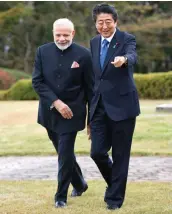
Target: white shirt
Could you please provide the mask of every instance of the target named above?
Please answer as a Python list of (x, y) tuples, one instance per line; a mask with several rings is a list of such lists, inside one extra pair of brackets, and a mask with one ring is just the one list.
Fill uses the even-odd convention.
[[(101, 45), (102, 47), (102, 43), (104, 39), (106, 39), (109, 43), (110, 44), (111, 41), (116, 31), (116, 29), (113, 34), (109, 37), (108, 38), (103, 38), (105, 37), (101, 36)], [(109, 45), (107, 46), (109, 47)]]

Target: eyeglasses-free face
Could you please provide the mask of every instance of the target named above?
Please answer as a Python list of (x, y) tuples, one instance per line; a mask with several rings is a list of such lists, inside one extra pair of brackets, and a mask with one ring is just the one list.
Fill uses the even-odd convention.
[(98, 15), (97, 14), (96, 24), (96, 28), (99, 33), (104, 37), (107, 38), (111, 36), (114, 32), (117, 25), (117, 21), (115, 22), (111, 14), (102, 13)]

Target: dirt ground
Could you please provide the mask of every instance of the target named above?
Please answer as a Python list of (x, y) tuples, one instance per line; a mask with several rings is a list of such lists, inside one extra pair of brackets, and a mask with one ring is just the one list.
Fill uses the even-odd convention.
[(17, 125), (24, 124), (33, 124), (37, 122), (37, 121), (38, 101), (1, 101), (0, 104), (0, 126), (1, 124), (6, 125), (14, 125), (19, 124)]

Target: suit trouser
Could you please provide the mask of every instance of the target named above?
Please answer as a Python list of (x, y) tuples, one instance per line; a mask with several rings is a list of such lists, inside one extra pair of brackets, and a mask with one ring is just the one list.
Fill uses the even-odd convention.
[[(129, 119), (121, 121), (116, 122), (112, 120), (108, 117), (106, 113), (101, 99), (100, 99), (92, 120), (91, 123), (91, 138), (92, 142), (91, 149), (91, 156), (94, 161), (98, 167), (108, 186), (105, 195), (105, 201), (109, 204), (113, 204), (121, 207), (123, 203), (125, 195), (126, 184), (127, 180), (131, 146), (133, 133), (134, 131), (136, 118)], [(112, 157), (113, 163), (109, 157), (108, 152), (112, 147)]]
[(58, 155), (58, 187), (57, 191), (55, 195), (55, 201), (67, 201), (67, 194), (70, 183), (72, 184), (74, 188), (78, 191), (82, 190), (85, 186), (85, 182), (80, 168), (76, 160), (76, 158), (74, 154), (74, 146), (77, 133), (77, 132), (58, 134), (57, 133), (47, 129), (48, 135), (54, 146)]

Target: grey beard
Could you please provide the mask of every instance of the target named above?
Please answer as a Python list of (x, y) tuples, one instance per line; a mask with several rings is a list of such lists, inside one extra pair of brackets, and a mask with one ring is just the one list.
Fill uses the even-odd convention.
[(54, 42), (59, 49), (63, 51), (64, 50), (65, 50), (72, 44), (72, 40), (69, 42), (67, 42), (69, 43), (64, 46), (60, 45), (55, 41)]

